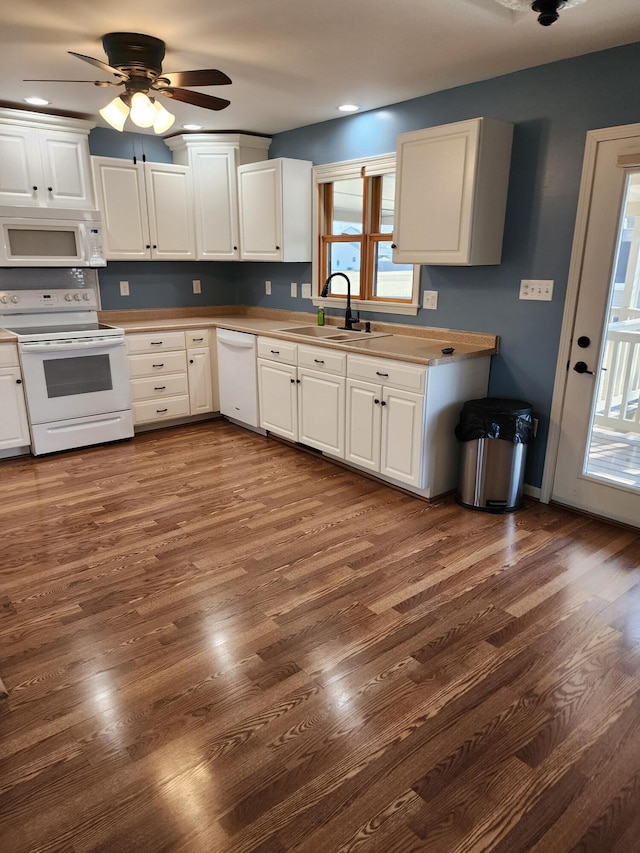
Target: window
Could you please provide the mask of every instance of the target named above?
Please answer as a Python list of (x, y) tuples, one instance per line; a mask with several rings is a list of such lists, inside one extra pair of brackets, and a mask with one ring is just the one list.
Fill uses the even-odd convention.
[[(394, 264), (392, 254), (395, 184), (395, 154), (317, 167), (314, 171), (318, 196), (316, 272), (316, 294), (320, 293), (329, 274), (340, 272), (349, 278), (352, 298), (357, 307), (393, 313), (416, 313), (419, 268), (409, 264)], [(341, 305), (347, 292), (347, 281), (340, 276), (332, 280), (328, 300)]]

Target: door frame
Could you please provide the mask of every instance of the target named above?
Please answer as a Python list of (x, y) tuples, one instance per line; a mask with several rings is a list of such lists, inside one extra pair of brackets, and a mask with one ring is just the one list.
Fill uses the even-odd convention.
[(640, 123), (593, 130), (587, 132), (573, 241), (561, 333), (559, 344), (549, 425), (548, 436), (540, 495), (541, 502), (549, 503), (552, 493), (561, 433), (561, 422), (568, 376), (567, 366), (569, 362), (577, 308), (588, 224), (598, 150), (601, 143), (631, 136), (640, 136)]

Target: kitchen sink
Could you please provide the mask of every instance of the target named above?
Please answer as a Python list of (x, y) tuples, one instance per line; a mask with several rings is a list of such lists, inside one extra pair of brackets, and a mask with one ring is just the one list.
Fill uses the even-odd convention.
[(308, 325), (300, 327), (282, 329), (279, 331), (301, 336), (337, 342), (342, 341), (351, 341), (362, 338), (362, 340), (377, 337), (388, 336), (388, 333), (376, 332), (367, 333), (363, 331), (351, 330), (343, 330), (333, 326), (326, 326)]

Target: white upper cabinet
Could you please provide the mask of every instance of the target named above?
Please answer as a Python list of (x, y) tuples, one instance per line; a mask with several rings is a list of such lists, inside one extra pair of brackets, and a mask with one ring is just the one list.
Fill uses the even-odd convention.
[(191, 134), (172, 137), (164, 141), (172, 151), (175, 162), (190, 167), (195, 220), (197, 258), (205, 260), (239, 260), (240, 254), (238, 213), (237, 170), (239, 165), (265, 160), (271, 138), (246, 134)]
[(135, 163), (130, 160), (105, 157), (91, 157), (99, 208), (102, 214), (106, 258), (110, 260), (195, 259), (195, 246), (193, 228), (193, 215), (187, 167), (158, 163)]
[(508, 187), (513, 125), (485, 118), (479, 118), (403, 134), (398, 137), (393, 261), (397, 263), (471, 265), (499, 264), (501, 260), (503, 231)]
[(21, 111), (0, 109), (0, 204), (4, 205), (67, 209), (95, 209), (87, 138), (91, 123), (57, 117), (25, 113)]
[(311, 162), (286, 158), (279, 158), (259, 163), (248, 164), (238, 168), (238, 178), (241, 256), (243, 260), (301, 262), (311, 261), (312, 233), (312, 193)]

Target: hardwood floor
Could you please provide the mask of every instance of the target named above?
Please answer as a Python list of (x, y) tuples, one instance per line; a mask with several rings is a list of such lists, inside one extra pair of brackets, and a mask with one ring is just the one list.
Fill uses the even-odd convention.
[(516, 514), (497, 516), (464, 510), (447, 498), (430, 505), (326, 462), (220, 421), (142, 435), (133, 442), (41, 458), (10, 460), (0, 464), (0, 672), (10, 696), (0, 700), (0, 848), (4, 851), (176, 851), (218, 853), (309, 851), (451, 852), (626, 853), (640, 848), (640, 535), (555, 508), (532, 504)]

